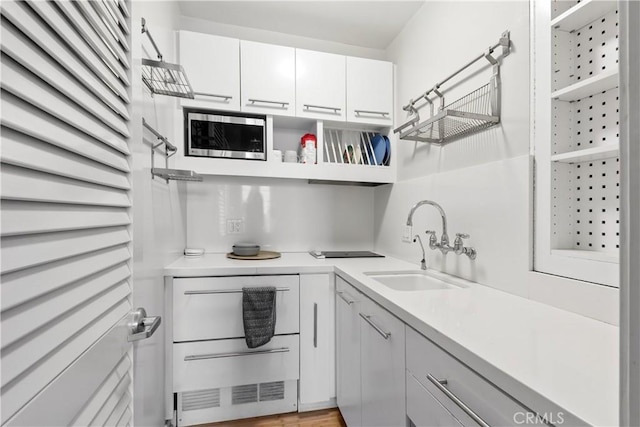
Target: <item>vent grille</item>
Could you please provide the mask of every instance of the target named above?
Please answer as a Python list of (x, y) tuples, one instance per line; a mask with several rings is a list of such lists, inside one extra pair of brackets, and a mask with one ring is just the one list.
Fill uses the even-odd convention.
[(284, 381), (275, 382), (261, 383), (259, 389), (259, 400), (262, 401), (284, 400), (285, 385)]
[(251, 384), (249, 385), (245, 385), (232, 387), (232, 405), (242, 404), (249, 403), (254, 403), (258, 401), (258, 384)]
[(220, 407), (220, 391), (219, 387), (214, 389), (202, 390), (186, 392), (182, 393), (182, 411), (188, 411), (205, 409), (209, 408)]

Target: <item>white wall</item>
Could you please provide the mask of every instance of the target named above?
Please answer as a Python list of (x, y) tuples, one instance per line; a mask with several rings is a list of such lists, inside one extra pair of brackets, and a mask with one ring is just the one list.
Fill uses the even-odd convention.
[[(308, 184), (304, 181), (296, 180), (230, 177), (206, 177), (203, 183), (188, 183), (187, 188), (187, 246), (205, 248), (207, 252), (230, 252), (234, 242), (252, 241), (261, 245), (264, 249), (290, 252), (316, 250), (370, 250), (373, 246), (374, 201), (372, 188)], [(228, 234), (227, 219), (244, 219), (244, 232), (240, 234)]]
[[(502, 79), (502, 125), (441, 148), (427, 144), (408, 141), (399, 141), (398, 159), (399, 179), (405, 179), (522, 155), (529, 153), (529, 7), (527, 1), (507, 1), (497, 2), (475, 1), (432, 1), (424, 4), (387, 49), (387, 58), (396, 64), (396, 125), (402, 124), (408, 115), (401, 107), (425, 91), (497, 42), (502, 32), (506, 30), (511, 30), (512, 53), (504, 59), (501, 69)], [(491, 75), (491, 67), (488, 61), (482, 60), (443, 86), (446, 103), (451, 102), (489, 82)], [(428, 107), (420, 111), (422, 119), (428, 117)]]
[(377, 59), (385, 59), (385, 51), (377, 49), (356, 46), (277, 32), (226, 24), (183, 16), (180, 16), (180, 29), (185, 30), (253, 41), (319, 51), (352, 56), (356, 56)]
[[(158, 142), (146, 131), (142, 132), (141, 117), (162, 134), (171, 136), (174, 130), (169, 128), (176, 99), (164, 96), (151, 96), (141, 81), (138, 69), (133, 80), (134, 90), (132, 120), (136, 121), (135, 132), (132, 137), (133, 165), (132, 179), (133, 183), (133, 307), (144, 307), (149, 315), (164, 315), (164, 291), (163, 268), (183, 251), (186, 240), (186, 200), (184, 183), (172, 182), (168, 184), (159, 179), (152, 180), (150, 172), (150, 144)], [(164, 331), (168, 326), (164, 321), (152, 338), (134, 343), (134, 424), (140, 426), (157, 426), (164, 425), (165, 414), (163, 406), (165, 369), (164, 350)], [(140, 18), (144, 17), (150, 30), (166, 61), (176, 61), (173, 40), (173, 30), (177, 28), (178, 8), (175, 2), (132, 2), (132, 48), (135, 67), (140, 67), (140, 57), (157, 59), (146, 35), (140, 35)], [(155, 159), (160, 160), (161, 156), (157, 154)]]
[[(422, 199), (430, 199), (442, 204), (449, 220), (449, 235), (452, 241), (456, 232), (470, 233), (471, 237), (466, 243), (479, 251), (476, 261), (451, 253), (446, 256), (428, 249), (428, 267), (614, 324), (618, 323), (618, 293), (615, 289), (532, 272), (532, 211), (533, 189), (531, 182), (530, 145), (529, 3), (524, 1), (502, 2), (439, 2), (426, 2), (389, 47), (386, 57), (396, 63), (396, 125), (407, 115), (401, 107), (497, 41), (502, 31), (510, 29), (513, 50), (502, 62), (502, 107), (501, 124), (491, 129), (454, 142), (442, 148), (408, 141), (398, 141), (398, 158), (399, 182), (391, 186), (378, 187), (375, 191), (375, 249), (419, 264), (420, 250), (416, 244), (401, 243), (401, 231), (411, 205)], [(446, 99), (450, 102), (488, 82), (492, 70), (480, 67), (481, 71), (450, 90)], [(439, 238), (442, 224), (434, 209), (424, 205), (416, 214), (413, 231), (424, 236), (425, 229), (435, 229)]]

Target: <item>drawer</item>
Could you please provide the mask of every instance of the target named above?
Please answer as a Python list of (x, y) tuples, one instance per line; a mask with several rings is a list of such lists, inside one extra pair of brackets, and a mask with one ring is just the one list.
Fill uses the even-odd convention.
[(408, 370), (406, 374), (407, 392), (407, 415), (412, 422), (417, 427), (458, 427), (463, 425), (422, 385), (421, 385)]
[[(422, 385), (433, 396), (464, 425), (476, 425), (460, 406), (465, 405), (490, 426), (509, 426), (514, 425), (516, 414), (531, 412), (516, 401), (462, 363), (408, 326), (406, 330), (407, 360), (407, 369)], [(439, 387), (432, 381), (447, 382)], [(540, 419), (537, 425), (545, 425)], [(461, 404), (455, 404), (456, 397)]]
[(181, 392), (239, 385), (291, 380), (297, 380), (299, 376), (299, 335), (287, 335), (285, 336), (276, 336), (268, 343), (260, 347), (252, 349), (247, 348), (244, 339), (233, 339), (173, 344), (173, 392)]
[(173, 342), (180, 342), (213, 339), (240, 338), (244, 336), (242, 312), (242, 287), (252, 287), (273, 286), (278, 289), (276, 299), (276, 323), (275, 334), (299, 333), (299, 275), (285, 275), (283, 276), (239, 276), (225, 277), (179, 278), (173, 280)]

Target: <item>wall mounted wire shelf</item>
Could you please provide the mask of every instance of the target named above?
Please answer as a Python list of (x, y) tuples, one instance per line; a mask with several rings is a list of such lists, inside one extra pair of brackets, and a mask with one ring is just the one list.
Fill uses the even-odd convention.
[(489, 83), (444, 107), (440, 112), (426, 120), (415, 124), (409, 129), (399, 134), (401, 139), (432, 143), (442, 145), (468, 135), (475, 133), (493, 126), (499, 123), (500, 117), (492, 106), (498, 93), (498, 88)]
[[(143, 118), (143, 126), (157, 138), (159, 142), (151, 145), (151, 170), (152, 180), (156, 177), (163, 179), (168, 183), (170, 180), (183, 181), (203, 181), (203, 177), (193, 171), (187, 170), (169, 169), (168, 164), (169, 158), (173, 156), (177, 152), (177, 148), (169, 142), (167, 138), (162, 135), (146, 122), (147, 121)], [(155, 151), (164, 145), (165, 168), (155, 168)]]
[[(408, 121), (393, 131), (399, 134), (399, 139), (431, 143), (438, 145), (443, 145), (461, 138), (481, 131), (496, 125), (500, 122), (500, 60), (510, 53), (510, 36), (509, 31), (505, 31), (498, 42), (481, 54), (414, 100), (410, 101), (403, 109), (409, 112), (411, 116)], [(449, 104), (445, 104), (445, 97), (440, 89), (441, 85), (445, 83), (476, 62), (485, 58), (493, 67), (493, 73), (488, 83)], [(425, 106), (429, 106), (429, 117), (421, 122), (419, 110)], [(500, 46), (502, 47), (502, 55), (497, 59), (493, 57), (494, 50)], [(438, 105), (437, 113), (433, 111), (436, 104)]]
[(142, 59), (142, 80), (152, 94), (156, 94), (184, 98), (194, 99), (194, 93), (183, 67), (178, 64), (168, 63), (163, 60), (163, 56), (146, 26), (146, 21), (142, 17), (142, 33), (147, 35), (157, 54), (158, 60), (153, 60), (145, 58)]

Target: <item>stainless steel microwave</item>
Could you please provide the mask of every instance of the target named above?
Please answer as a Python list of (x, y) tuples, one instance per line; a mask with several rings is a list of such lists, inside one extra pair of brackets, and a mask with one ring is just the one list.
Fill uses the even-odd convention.
[(232, 113), (202, 110), (184, 109), (185, 145), (185, 151), (188, 156), (258, 160), (266, 160), (266, 116), (246, 115), (239, 115)]

